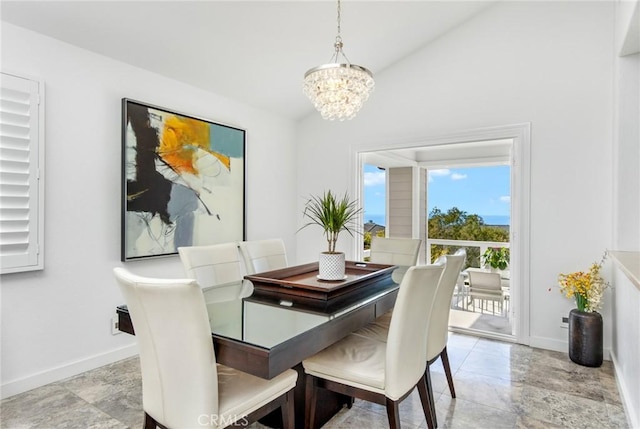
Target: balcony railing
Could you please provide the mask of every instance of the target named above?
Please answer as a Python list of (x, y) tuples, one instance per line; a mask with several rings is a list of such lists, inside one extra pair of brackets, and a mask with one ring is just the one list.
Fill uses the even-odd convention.
[[(431, 245), (438, 245), (457, 248), (479, 248), (478, 259), (489, 247), (503, 247), (510, 248), (510, 242), (479, 241), (463, 240), (435, 239), (427, 239), (426, 248), (428, 261), (432, 261), (431, 252)], [(477, 260), (468, 260), (467, 262), (469, 266), (480, 267), (481, 263), (479, 259)], [(468, 255), (471, 253), (467, 250)], [(453, 253), (453, 251), (447, 253)]]
[[(432, 261), (431, 252), (431, 245), (439, 245), (452, 247), (456, 249), (461, 248), (479, 248), (478, 259), (489, 247), (510, 247), (510, 243), (508, 242), (481, 241), (461, 240), (437, 239), (428, 239), (426, 245), (427, 257), (427, 261)], [(477, 260), (471, 260), (467, 261), (469, 266), (481, 267), (479, 259)], [(363, 255), (366, 260), (370, 255), (370, 249), (365, 249)], [(452, 250), (449, 254), (455, 253)], [(470, 254), (469, 250), (467, 253)]]

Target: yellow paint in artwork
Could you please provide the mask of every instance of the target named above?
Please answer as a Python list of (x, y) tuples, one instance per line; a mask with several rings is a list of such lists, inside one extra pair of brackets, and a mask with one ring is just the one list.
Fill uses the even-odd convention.
[(209, 151), (210, 153), (220, 160), (227, 169), (230, 169), (230, 157), (223, 155), (218, 152), (213, 151)]
[(230, 167), (230, 158), (226, 156), (209, 149), (209, 127), (207, 123), (194, 119), (175, 116), (168, 116), (165, 120), (159, 151), (161, 157), (166, 162), (178, 173), (185, 173), (198, 174), (194, 161), (194, 156), (198, 149), (202, 149), (215, 156), (229, 169)]

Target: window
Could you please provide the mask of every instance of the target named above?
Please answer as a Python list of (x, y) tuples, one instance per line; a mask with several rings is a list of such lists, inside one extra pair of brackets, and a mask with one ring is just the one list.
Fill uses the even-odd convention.
[(43, 192), (43, 169), (44, 163), (43, 128), (44, 106), (41, 102), (42, 83), (7, 73), (0, 73), (0, 260), (1, 274), (43, 269), (43, 219), (44, 215)]

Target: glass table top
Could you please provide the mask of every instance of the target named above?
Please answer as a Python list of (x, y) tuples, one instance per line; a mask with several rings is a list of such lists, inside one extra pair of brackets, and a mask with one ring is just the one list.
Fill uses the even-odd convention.
[[(243, 283), (225, 285), (225, 298), (220, 300), (220, 294), (215, 289), (203, 290), (212, 333), (217, 335), (268, 349), (320, 325), (357, 309), (370, 303), (395, 290), (397, 285), (376, 292), (329, 314), (299, 309), (296, 305), (286, 301), (280, 303), (266, 302), (260, 298), (247, 295), (246, 288), (243, 294)], [(235, 286), (236, 293), (231, 292)], [(230, 299), (231, 295), (238, 297)]]

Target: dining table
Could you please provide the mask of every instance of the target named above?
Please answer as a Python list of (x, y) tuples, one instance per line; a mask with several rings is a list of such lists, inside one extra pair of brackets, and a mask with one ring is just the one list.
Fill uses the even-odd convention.
[[(296, 369), (299, 375), (295, 391), (296, 427), (304, 427), (304, 399), (305, 379), (302, 361), (357, 330), (393, 308), (399, 287), (390, 277), (396, 266), (353, 261), (346, 261), (345, 279), (338, 281), (326, 281), (318, 278), (318, 263), (314, 262), (246, 276), (236, 285), (224, 285), (227, 289), (236, 287), (238, 291), (248, 291), (234, 299), (217, 299), (214, 287), (203, 292), (208, 313), (216, 359), (218, 363), (267, 379), (272, 378), (290, 368)], [(319, 401), (322, 405), (319, 410), (318, 428), (325, 423), (345, 404), (350, 405), (352, 399), (325, 391)], [(116, 307), (120, 330), (135, 335), (135, 328), (132, 324), (126, 305)], [(279, 418), (276, 412), (263, 423), (277, 427)]]

